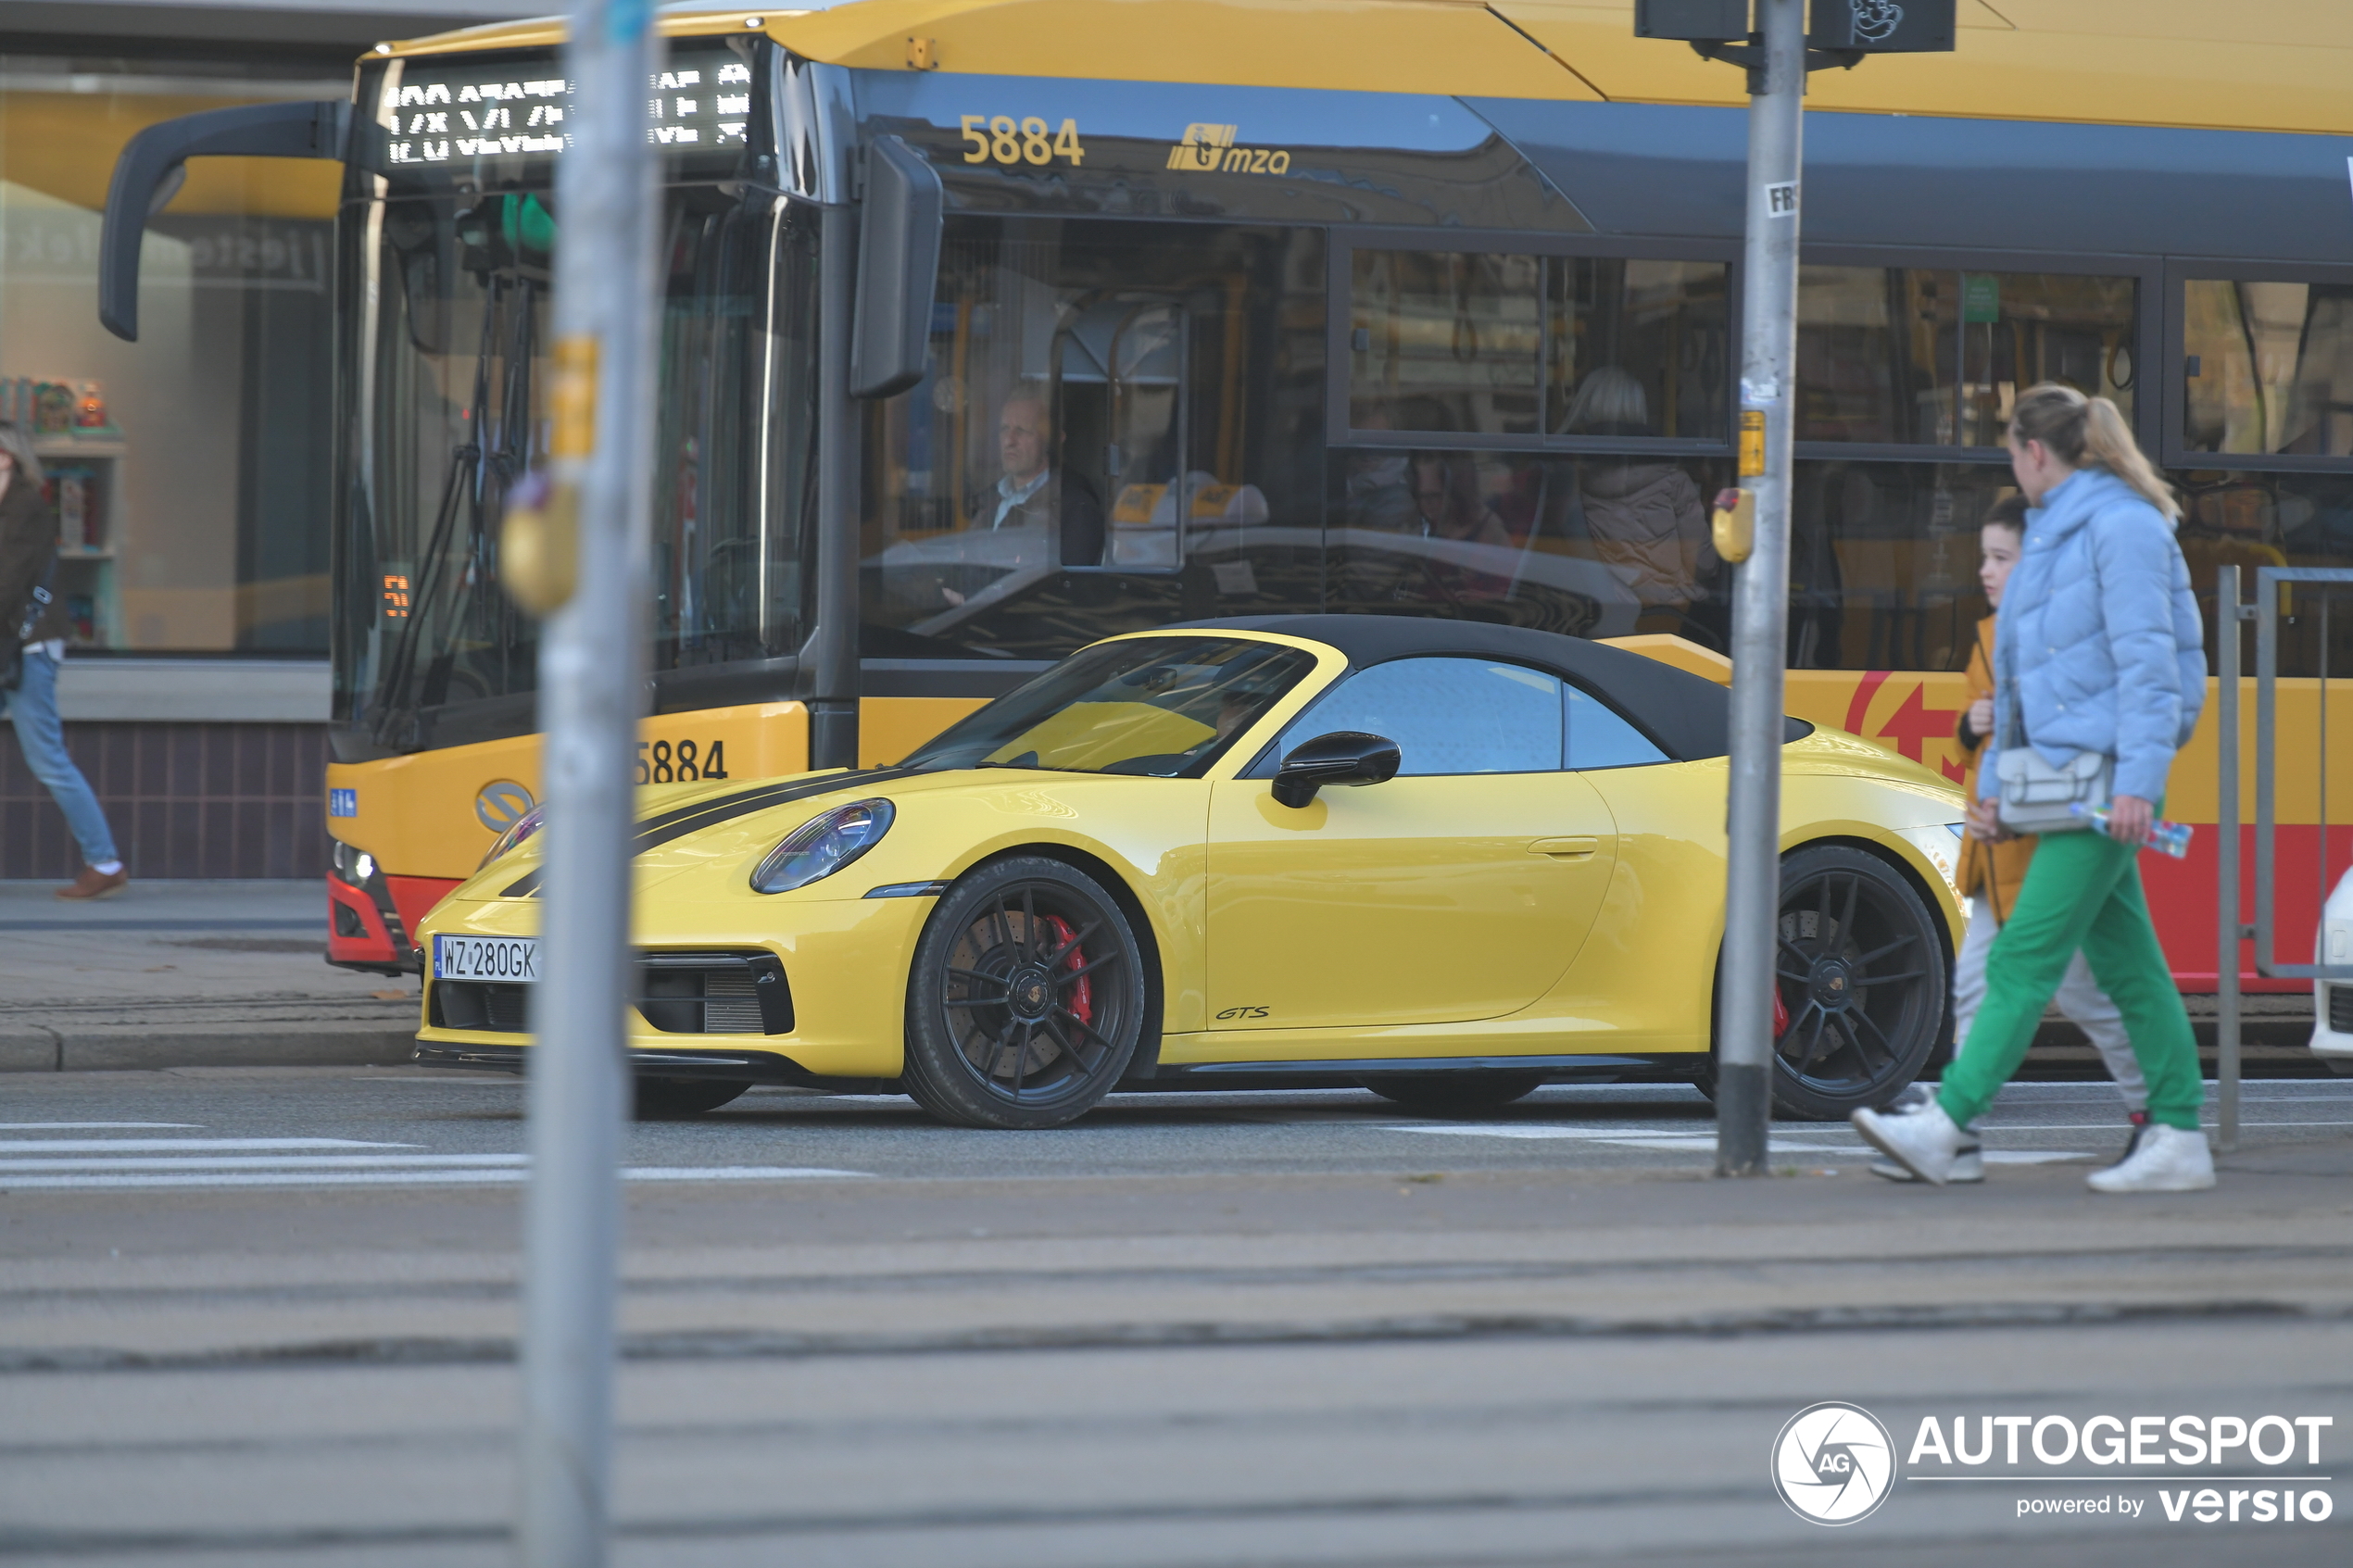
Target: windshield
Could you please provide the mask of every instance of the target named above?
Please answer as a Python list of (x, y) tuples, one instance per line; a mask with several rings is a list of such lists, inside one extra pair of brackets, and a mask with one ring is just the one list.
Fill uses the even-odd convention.
[[(342, 367), (356, 439), (342, 500), (336, 572), (341, 603), (334, 650), (339, 749), (362, 755), (493, 738), (531, 728), (539, 629), (498, 588), (498, 530), (508, 493), (546, 455), (551, 257), (561, 219), (548, 190), (397, 192), (346, 224), (359, 238), (363, 299)], [(768, 194), (688, 184), (665, 192), (662, 248), (668, 270), (659, 351), (653, 485), (654, 671), (788, 655), (799, 646), (807, 616), (802, 523), (814, 475), (814, 220)]]
[(1276, 644), (1227, 638), (1168, 636), (1116, 641), (1087, 649), (963, 720), (909, 759), (909, 765), (924, 769), (1003, 768), (1171, 777), (1196, 776), (1315, 666), (1311, 655)]

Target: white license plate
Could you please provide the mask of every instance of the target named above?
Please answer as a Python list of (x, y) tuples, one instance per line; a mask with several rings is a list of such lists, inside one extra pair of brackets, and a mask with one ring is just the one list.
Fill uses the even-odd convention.
[(434, 938), (434, 979), (513, 984), (535, 983), (539, 977), (537, 943), (534, 938), (492, 938), (439, 935)]

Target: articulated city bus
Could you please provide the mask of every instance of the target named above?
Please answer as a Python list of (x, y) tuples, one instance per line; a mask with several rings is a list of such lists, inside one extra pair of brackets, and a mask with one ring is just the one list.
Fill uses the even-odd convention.
[[(663, 162), (664, 299), (655, 408), (657, 633), (641, 779), (743, 778), (894, 759), (965, 710), (1094, 637), (1207, 616), (1303, 610), (1466, 617), (1616, 638), (1722, 676), (1730, 574), (1705, 542), (1705, 500), (1732, 478), (1745, 123), (1741, 73), (1631, 31), (1631, 5), (1512, 0), (864, 0), (819, 11), (668, 7), (645, 113)], [(1957, 53), (1880, 57), (1813, 77), (1807, 120), (1790, 658), (1792, 710), (1959, 774), (1951, 732), (1976, 621), (1978, 524), (2011, 483), (2000, 439), (2016, 392), (2048, 378), (2116, 399), (2187, 499), (2182, 538), (2210, 615), (2217, 566), (2353, 560), (2353, 88), (2338, 70), (2353, 14), (2322, 3), (2235, 9), (2165, 0), (2095, 8), (1962, 0)], [(120, 329), (139, 224), (174, 149), (341, 158), (334, 538), (332, 959), (356, 967), (413, 968), (409, 932), (535, 796), (536, 626), (499, 592), (501, 499), (544, 450), (554, 171), (571, 104), (551, 21), (383, 45), (359, 62), (351, 103), (275, 109), (226, 143), (173, 121), (127, 151), (109, 215), (108, 313)], [(2283, 779), (2309, 776), (2323, 734), (2314, 682), (2347, 638), (2307, 600), (2286, 606)], [(2182, 864), (2150, 861), (2149, 882), (2182, 985), (2215, 983), (2212, 834)], [(848, 337), (889, 290), (929, 300), (929, 353), (913, 385), (853, 396)], [(911, 166), (944, 208), (936, 268), (858, 244), (871, 191), (906, 191)], [(2311, 788), (2284, 801), (2283, 890), (2302, 908), (2349, 847)], [(2171, 814), (2214, 821), (2211, 721), (2176, 769)]]

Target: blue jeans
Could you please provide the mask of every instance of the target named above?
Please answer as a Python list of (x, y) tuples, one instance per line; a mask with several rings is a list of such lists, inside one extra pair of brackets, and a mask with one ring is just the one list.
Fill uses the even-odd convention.
[(30, 771), (46, 787), (66, 818), (86, 864), (96, 865), (120, 859), (103, 809), (66, 748), (57, 702), (57, 662), (44, 649), (24, 652), (21, 685), (14, 692), (0, 691), (0, 709), (12, 721)]

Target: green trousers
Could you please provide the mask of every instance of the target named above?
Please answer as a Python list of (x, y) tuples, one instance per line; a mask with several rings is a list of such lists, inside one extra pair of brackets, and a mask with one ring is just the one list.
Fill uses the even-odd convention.
[(2147, 1085), (2150, 1120), (2192, 1132), (2198, 1129), (2204, 1089), (2194, 1035), (2151, 922), (2137, 869), (2138, 850), (2096, 830), (2042, 835), (2018, 898), (1988, 953), (1986, 995), (1966, 1040), (1943, 1075), (1938, 1101), (1957, 1125), (1966, 1126), (1987, 1107), (2017, 1070), (2075, 951), (2082, 949), (2094, 976), (2118, 1008)]

